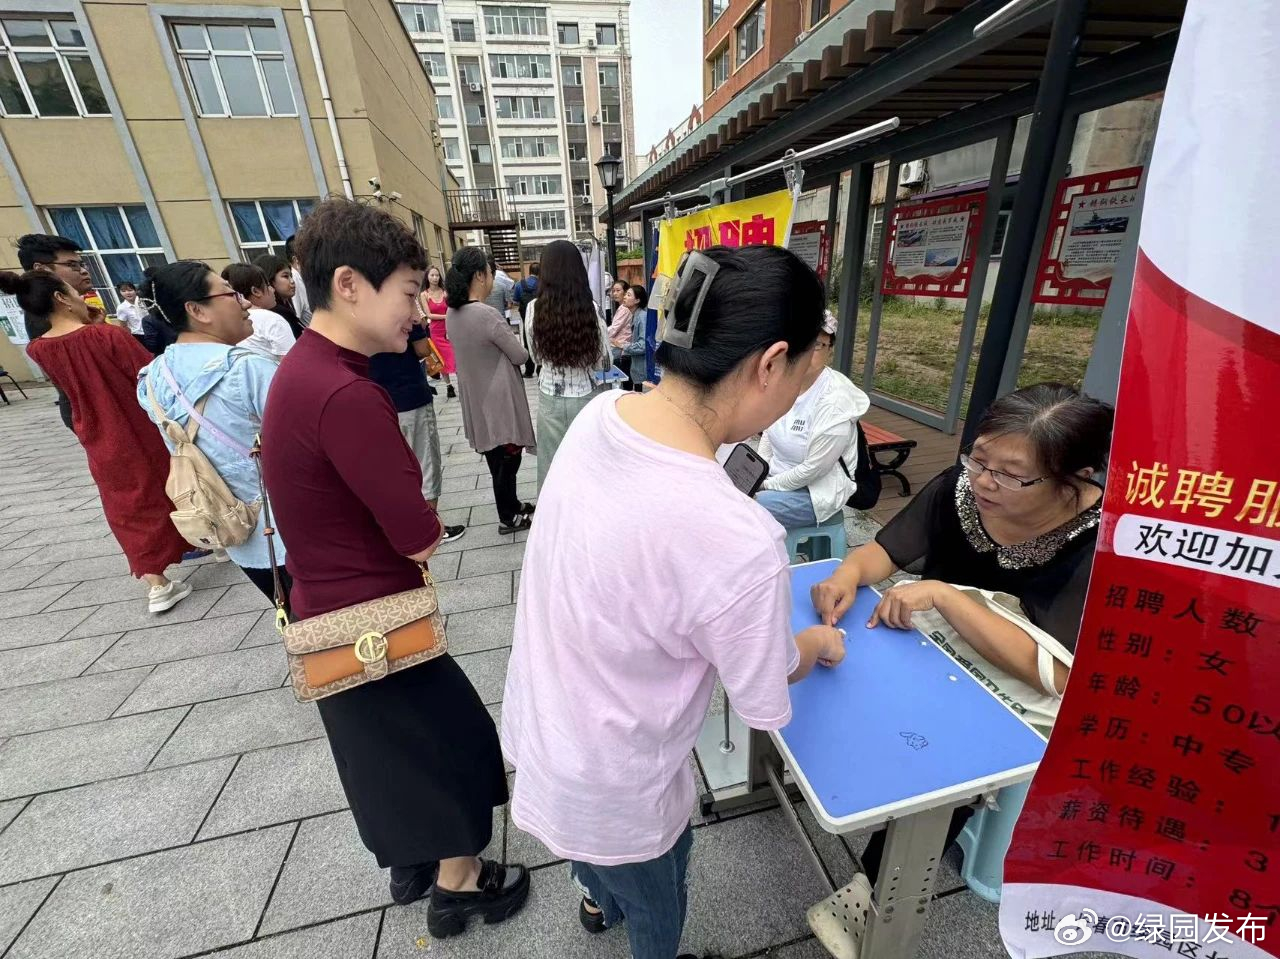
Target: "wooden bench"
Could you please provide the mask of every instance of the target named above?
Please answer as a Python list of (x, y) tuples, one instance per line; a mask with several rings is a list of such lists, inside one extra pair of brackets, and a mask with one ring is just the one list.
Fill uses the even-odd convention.
[[(910, 484), (900, 470), (912, 451), (917, 445), (917, 441), (904, 438), (890, 431), (874, 425), (862, 420), (861, 424), (867, 442), (873, 469), (878, 474), (896, 477), (901, 486), (903, 496), (909, 496), (911, 492)], [(893, 457), (885, 461), (881, 460), (880, 453)]]

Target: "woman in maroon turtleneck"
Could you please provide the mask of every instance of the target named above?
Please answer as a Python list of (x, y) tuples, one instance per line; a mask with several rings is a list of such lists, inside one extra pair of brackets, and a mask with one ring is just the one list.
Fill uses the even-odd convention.
[[(426, 264), (425, 253), (408, 228), (383, 210), (335, 198), (316, 206), (294, 240), (313, 313), (311, 324), (281, 363), (269, 391), (262, 431), (264, 477), (276, 522), (288, 546), (292, 612), (298, 620), (418, 587), (422, 582), (418, 564), (432, 555), (442, 536), (441, 523), (422, 495), (420, 465), (400, 435), (396, 412), (385, 390), (367, 378), (369, 355), (405, 351)], [(452, 658), (447, 655), (317, 701), (350, 808), (364, 842), (382, 867), (391, 867), (391, 896), (402, 905), (430, 893), (428, 929), (438, 939), (462, 932), (471, 916), (499, 922), (522, 908), (530, 887), (527, 869), (478, 858), (491, 839), (493, 809), (508, 802), (506, 779), (494, 723), (473, 687)]]

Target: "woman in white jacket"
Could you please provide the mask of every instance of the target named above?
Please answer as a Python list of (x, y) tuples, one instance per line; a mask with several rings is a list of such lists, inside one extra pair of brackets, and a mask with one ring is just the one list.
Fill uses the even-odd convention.
[(790, 410), (764, 432), (758, 453), (770, 464), (770, 474), (755, 498), (786, 528), (809, 527), (823, 522), (838, 513), (857, 487), (854, 481), (857, 453), (856, 421), (869, 409), (869, 398), (845, 376), (828, 366), (836, 328), (835, 319), (828, 311), (802, 392)]

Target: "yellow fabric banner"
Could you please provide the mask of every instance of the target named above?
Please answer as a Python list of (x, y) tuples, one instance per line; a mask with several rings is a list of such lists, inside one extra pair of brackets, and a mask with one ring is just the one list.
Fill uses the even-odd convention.
[(756, 245), (783, 245), (793, 213), (794, 203), (790, 189), (713, 207), (662, 223), (660, 228), (657, 271), (659, 278), (671, 279), (685, 250), (721, 245), (734, 247)]

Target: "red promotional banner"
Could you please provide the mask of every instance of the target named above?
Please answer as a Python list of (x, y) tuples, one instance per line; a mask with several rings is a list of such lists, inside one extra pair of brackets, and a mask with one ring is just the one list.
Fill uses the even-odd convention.
[(915, 295), (958, 298), (967, 298), (983, 216), (985, 193), (974, 193), (895, 207), (886, 248), (888, 252), (882, 274), (882, 292), (887, 295)]
[(1153, 156), (1125, 343), (1103, 520), (1076, 656), (1062, 708), (1006, 858), (1000, 925), (1005, 944), (1016, 959), (1085, 951), (1197, 959), (1259, 959), (1280, 954), (1280, 482), (1280, 450), (1274, 418), (1280, 406), (1280, 321), (1272, 301), (1245, 278), (1280, 271), (1280, 221), (1268, 186), (1280, 129), (1272, 98), (1258, 99), (1280, 84), (1280, 36), (1267, 0), (1191, 0), (1181, 31)]
[(818, 219), (793, 223), (787, 247), (814, 269), (821, 281), (825, 282), (828, 276), (830, 260), (830, 239), (827, 233), (827, 223)]
[(1133, 167), (1061, 180), (1036, 276), (1033, 301), (1039, 303), (1100, 307), (1105, 304), (1116, 262), (1131, 226), (1136, 230), (1138, 189), (1143, 167)]

